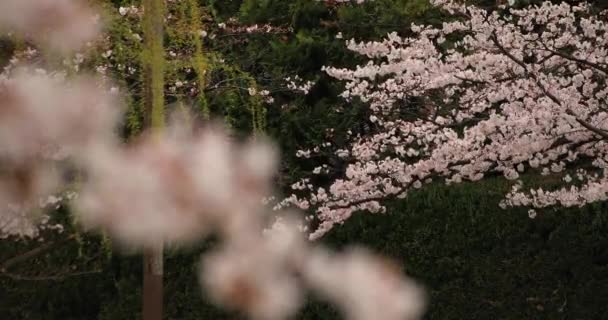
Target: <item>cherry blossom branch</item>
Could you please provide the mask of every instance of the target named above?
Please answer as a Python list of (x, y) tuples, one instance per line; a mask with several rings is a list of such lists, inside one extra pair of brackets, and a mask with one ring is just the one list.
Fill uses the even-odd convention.
[(0, 272), (4, 272), (6, 271), (15, 265), (23, 262), (27, 260), (40, 255), (54, 248), (67, 242), (77, 238), (77, 234), (73, 234), (69, 236), (58, 241), (48, 242), (36, 248), (18, 255), (9, 259), (5, 260), (0, 266)]
[[(555, 103), (561, 106), (563, 106), (562, 102), (554, 95), (545, 88), (545, 87), (534, 73), (528, 72), (528, 69), (524, 62), (520, 60), (515, 57), (507, 50), (500, 43), (496, 35), (495, 31), (493, 31), (492, 36), (492, 40), (499, 50), (514, 62), (521, 66), (524, 70), (527, 75), (534, 79), (539, 87), (547, 97), (548, 97)], [(583, 126), (593, 132), (599, 135), (604, 139), (608, 139), (608, 131), (598, 128), (592, 125), (588, 122), (578, 117), (570, 108), (566, 107), (566, 113), (571, 116), (575, 117), (576, 121)]]
[(545, 48), (545, 50), (555, 55), (559, 56), (568, 60), (576, 62), (583, 65), (591, 67), (600, 71), (608, 75), (608, 68), (602, 67), (600, 64), (591, 62), (587, 60), (577, 58), (561, 52), (559, 51), (553, 50), (549, 48), (546, 44), (541, 42)]

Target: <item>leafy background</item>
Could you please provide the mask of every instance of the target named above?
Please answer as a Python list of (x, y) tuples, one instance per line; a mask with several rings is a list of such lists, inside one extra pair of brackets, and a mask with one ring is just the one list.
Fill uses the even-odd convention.
[[(388, 213), (382, 215), (358, 214), (320, 241), (339, 250), (347, 246), (363, 245), (391, 257), (427, 289), (430, 303), (425, 319), (602, 319), (608, 311), (608, 224), (605, 204), (597, 204), (580, 209), (563, 209), (546, 212), (534, 219), (529, 219), (525, 209), (499, 210), (498, 203), (510, 186), (503, 179), (491, 178), (482, 182), (448, 187), (437, 184), (410, 194), (407, 199), (389, 204)], [(372, 40), (394, 31), (407, 36), (411, 22), (438, 24), (446, 18), (424, 0), (378, 0), (359, 6), (333, 6), (310, 0), (199, 0), (198, 4), (204, 29), (218, 34), (214, 40), (205, 39), (203, 57), (209, 72), (207, 78), (208, 85), (203, 95), (167, 95), (167, 103), (170, 109), (181, 103), (191, 105), (196, 113), (208, 108), (213, 116), (220, 118), (239, 134), (248, 135), (258, 126), (280, 144), (283, 157), (278, 183), (282, 189), (328, 158), (301, 160), (294, 156), (296, 149), (313, 147), (324, 141), (328, 130), (334, 128), (336, 146), (345, 143), (344, 131), (364, 132), (369, 131), (365, 106), (356, 101), (348, 104), (338, 97), (342, 85), (319, 72), (324, 65), (352, 67), (363, 60), (344, 49), (344, 39)], [(69, 208), (60, 207), (56, 217), (68, 227), (62, 234), (47, 232), (43, 244), (24, 241), (0, 241), (0, 262), (45, 244), (59, 242), (45, 252), (11, 268), (30, 279), (19, 279), (0, 273), (0, 314), (2, 319), (133, 319), (140, 316), (142, 257), (124, 248), (116, 248), (106, 237), (80, 232), (70, 217)], [(92, 66), (105, 62), (100, 54), (109, 49), (113, 51), (111, 74), (128, 93), (128, 111), (122, 131), (126, 140), (141, 131), (141, 73), (130, 74), (116, 66), (132, 66), (138, 70), (141, 46), (134, 42), (131, 35), (140, 31), (138, 23), (117, 15), (117, 7), (139, 3), (127, 0), (97, 0), (106, 13), (109, 39), (104, 47), (89, 53), (87, 62)], [(212, 306), (200, 288), (196, 274), (200, 255), (214, 245), (212, 239), (189, 248), (168, 248), (165, 258), (165, 319), (239, 319), (240, 315), (220, 310)], [(177, 20), (167, 26), (166, 47), (178, 55), (168, 63), (167, 90), (177, 80), (191, 81), (194, 75), (184, 70), (193, 67), (193, 43), (187, 36), (193, 26), (182, 22), (192, 10), (183, 3), (173, 7)], [(224, 34), (216, 25), (235, 17), (242, 24), (269, 24), (289, 29), (285, 34)], [(341, 319), (339, 312), (311, 295), (297, 319)], [(308, 96), (285, 90), (284, 78), (296, 76), (317, 82)], [(28, 44), (9, 37), (0, 38), (0, 65), (6, 64), (13, 51)], [(245, 91), (250, 86), (270, 90), (276, 102), (266, 105)], [(497, 1), (476, 1), (490, 9)], [(337, 32), (342, 32), (343, 39), (336, 39)]]

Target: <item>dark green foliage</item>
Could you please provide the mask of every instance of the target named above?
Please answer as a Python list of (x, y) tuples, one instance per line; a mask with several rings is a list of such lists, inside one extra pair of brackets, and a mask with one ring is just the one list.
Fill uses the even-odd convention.
[(12, 41), (7, 37), (0, 37), (0, 68), (2, 68), (7, 65), (15, 49), (15, 43)]
[[(91, 319), (92, 315), (98, 314), (103, 307), (99, 302), (103, 300), (103, 296), (108, 290), (111, 283), (107, 269), (107, 259), (110, 254), (109, 247), (103, 237), (80, 234), (69, 221), (69, 216), (66, 208), (62, 207), (54, 215), (54, 222), (60, 222), (67, 227), (63, 232), (49, 231), (42, 232), (43, 242), (10, 239), (0, 241), (0, 268), (7, 268), (0, 273), (0, 313), (3, 319)], [(20, 259), (34, 252), (39, 252), (26, 259)]]
[(367, 214), (352, 218), (348, 224), (332, 233), (326, 240), (339, 245), (355, 241), (394, 258), (404, 266), (405, 271), (425, 285), (430, 294), (430, 304), (427, 319), (601, 319), (607, 311), (608, 275), (608, 227), (604, 204), (578, 209), (564, 209), (542, 213), (535, 219), (529, 219), (525, 209), (500, 210), (497, 206), (501, 194), (507, 190), (503, 180), (495, 179), (476, 185), (459, 185), (454, 187), (432, 186), (426, 190), (412, 193), (406, 201), (395, 204), (388, 217), (380, 217)]
[[(359, 214), (328, 235), (323, 242), (339, 250), (345, 246), (363, 245), (395, 259), (405, 271), (426, 287), (431, 300), (426, 319), (601, 319), (608, 310), (608, 222), (605, 205), (596, 205), (578, 209), (566, 209), (544, 212), (535, 219), (529, 219), (525, 209), (500, 210), (497, 204), (508, 187), (502, 179), (491, 179), (478, 184), (464, 184), (450, 187), (435, 185), (411, 194), (406, 200), (392, 204), (387, 215)], [(13, 282), (3, 278), (0, 282), (0, 295), (10, 298), (0, 299), (0, 313), (11, 315), (10, 319), (135, 319), (140, 313), (141, 257), (115, 254), (105, 266), (103, 274), (87, 277), (75, 277), (63, 282)], [(200, 256), (211, 244), (206, 244), (198, 247), (167, 253), (165, 267), (166, 319), (235, 319), (239, 316), (216, 309), (202, 295), (196, 274)], [(296, 319), (340, 319), (339, 312), (311, 295), (311, 300)], [(64, 248), (63, 256), (72, 251)]]

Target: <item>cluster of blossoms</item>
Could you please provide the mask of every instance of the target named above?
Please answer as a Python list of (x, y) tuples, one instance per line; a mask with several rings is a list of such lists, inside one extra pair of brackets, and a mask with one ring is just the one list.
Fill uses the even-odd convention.
[(0, 79), (0, 100), (2, 104), (0, 115), (0, 163), (2, 168), (0, 183), (0, 199), (10, 218), (3, 217), (2, 238), (12, 235), (27, 236), (35, 236), (39, 234), (30, 228), (20, 228), (34, 222), (27, 221), (25, 213), (33, 211), (42, 222), (49, 222), (42, 209), (50, 203), (58, 202), (53, 195), (62, 190), (64, 172), (71, 169), (65, 159), (86, 154), (96, 145), (102, 144), (109, 139), (119, 111), (111, 106), (115, 105), (114, 96), (103, 89), (91, 78), (73, 78), (68, 81), (63, 73), (50, 73), (38, 68), (34, 69), (23, 66), (9, 73), (5, 72)]
[[(293, 29), (291, 27), (281, 26), (275, 26), (271, 24), (255, 24), (251, 25), (243, 24), (235, 17), (232, 17), (224, 22), (217, 23), (218, 32), (220, 32), (226, 35), (235, 35), (258, 34), (288, 34), (293, 32)], [(207, 31), (202, 31), (202, 36), (207, 38), (208, 34)], [(213, 34), (209, 36), (212, 40), (217, 36)]]
[[(76, 2), (69, 0), (2, 0), (0, 4), (0, 29), (5, 29), (23, 34), (52, 48), (65, 51), (79, 47), (93, 38), (97, 33), (100, 27), (99, 16), (82, 2)], [(20, 12), (20, 15), (14, 15), (13, 12)]]
[(265, 24), (243, 25), (239, 23), (237, 19), (232, 18), (225, 22), (219, 23), (218, 27), (223, 30), (224, 33), (237, 34), (281, 34), (292, 33), (293, 31), (292, 27), (278, 26), (274, 26), (270, 24)]
[(564, 178), (562, 189), (526, 191), (519, 183), (503, 201), (502, 206), (522, 205), (540, 208), (553, 205), (578, 206), (608, 198), (608, 177), (605, 170), (608, 157), (608, 85), (608, 28), (603, 13), (597, 15), (589, 5), (553, 4), (549, 2), (521, 9), (502, 7), (496, 12), (445, 0), (433, 2), (455, 15), (455, 19), (438, 26), (412, 25), (413, 37), (403, 38), (392, 32), (384, 41), (358, 43), (353, 40), (347, 41), (348, 49), (369, 57), (369, 62), (354, 69), (324, 68), (330, 76), (347, 82), (342, 96), (347, 100), (358, 99), (369, 104), (371, 134), (355, 134), (348, 148), (334, 151), (337, 157), (347, 162), (339, 177), (330, 184), (297, 191), (280, 205), (292, 204), (315, 210), (319, 226), (309, 237), (317, 238), (361, 209), (379, 213), (385, 210), (379, 201), (393, 197), (405, 198), (409, 190), (438, 179), (451, 183), (478, 180), (489, 174), (498, 173), (513, 181), (525, 170), (538, 170), (544, 174), (560, 174), (569, 168), (590, 164), (590, 169), (576, 173), (580, 179)]
[[(52, 223), (49, 215), (41, 215), (38, 219), (34, 220), (31, 219), (31, 208), (23, 208), (16, 204), (9, 204), (2, 208), (2, 215), (0, 215), (0, 239), (6, 239), (16, 235), (26, 238), (35, 238), (41, 241), (44, 239), (39, 234), (45, 230), (56, 230), (60, 233), (63, 229), (62, 224)], [(48, 204), (55, 206), (57, 205), (55, 202), (58, 198), (51, 195), (48, 199)], [(41, 203), (39, 210), (48, 210), (47, 203)]]
[(268, 90), (259, 90), (253, 87), (248, 87), (247, 90), (250, 96), (254, 97), (258, 97), (265, 103), (270, 104), (274, 103), (274, 98), (270, 95), (270, 91)]
[(246, 231), (253, 230), (250, 226), (235, 225), (235, 230), (238, 234), (215, 251), (203, 257), (201, 282), (208, 287), (212, 298), (219, 303), (235, 309), (245, 310), (253, 319), (279, 319), (291, 317), (303, 301), (302, 290), (307, 288), (338, 305), (348, 319), (416, 319), (420, 317), (422, 308), (422, 298), (420, 289), (410, 281), (404, 281), (397, 266), (362, 249), (354, 248), (338, 255), (319, 247), (314, 247), (302, 237), (301, 223), (291, 217), (284, 218), (275, 221), (272, 227), (263, 233)]
[[(329, 5), (334, 5), (338, 4), (351, 3), (361, 4), (367, 1), (365, 0), (318, 0), (316, 1), (321, 1)], [(372, 0), (366, 0), (369, 1), (374, 1)]]
[[(269, 219), (262, 199), (269, 193), (276, 160), (274, 148), (259, 140), (239, 144), (219, 129), (195, 127), (187, 114), (175, 114), (168, 127), (146, 133), (133, 143), (125, 144), (113, 133), (121, 112), (115, 93), (92, 78), (66, 77), (59, 73), (45, 72), (24, 66), (4, 76), (0, 83), (0, 202), (32, 209), (20, 212), (29, 212), (60, 203), (64, 199), (48, 197), (41, 205), (38, 200), (65, 188), (62, 176), (71, 170), (79, 171), (78, 196), (67, 195), (80, 222), (86, 227), (104, 230), (120, 243), (138, 247), (152, 247), (161, 242), (169, 242), (177, 245), (194, 241), (212, 233), (222, 240), (221, 245), (202, 259), (200, 281), (216, 302), (243, 312), (255, 319), (281, 319), (293, 316), (303, 301), (302, 289), (310, 289), (340, 306), (348, 319), (418, 319), (423, 309), (423, 298), (419, 286), (401, 276), (399, 268), (359, 248), (337, 255), (313, 245), (303, 237), (301, 223), (290, 217), (277, 218), (271, 228), (263, 229)], [(33, 8), (12, 7), (11, 15), (23, 19)], [(9, 234), (36, 233), (13, 222), (14, 230), (0, 229)], [(0, 224), (11, 219), (11, 213), (3, 210), (0, 214)], [(29, 214), (12, 215), (24, 220), (30, 219)], [(68, 5), (67, 1), (59, 1), (57, 5)]]
[(305, 81), (300, 77), (297, 75), (292, 78), (293, 77), (288, 77), (284, 79), (287, 83), (287, 88), (291, 90), (300, 92), (304, 94), (305, 95), (307, 95), (315, 84), (315, 82), (311, 81)]
[(142, 15), (143, 10), (140, 10), (138, 7), (134, 6), (131, 6), (127, 7), (119, 7), (118, 11), (121, 16), (135, 16), (140, 17), (141, 13)]

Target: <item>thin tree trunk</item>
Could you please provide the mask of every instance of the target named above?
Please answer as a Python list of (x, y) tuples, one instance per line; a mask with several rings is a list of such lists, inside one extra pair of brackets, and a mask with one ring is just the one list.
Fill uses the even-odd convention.
[(163, 249), (161, 244), (158, 248), (147, 249), (144, 253), (143, 285), (142, 306), (142, 316), (143, 320), (158, 320), (162, 319), (163, 309)]
[[(164, 0), (144, 0), (144, 50), (143, 54), (144, 76), (144, 91), (145, 127), (157, 132), (161, 131), (164, 126), (164, 60), (163, 37), (164, 11)], [(163, 245), (161, 241), (157, 246), (145, 249), (143, 260), (142, 320), (161, 320), (163, 312)]]

